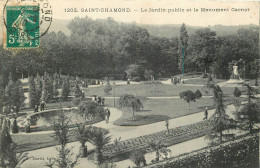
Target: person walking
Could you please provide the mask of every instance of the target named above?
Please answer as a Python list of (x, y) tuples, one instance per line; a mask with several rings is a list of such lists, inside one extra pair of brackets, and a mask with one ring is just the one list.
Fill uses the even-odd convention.
[(83, 87), (82, 92), (82, 93), (81, 97), (84, 98), (85, 98), (85, 91)]
[(11, 122), (9, 118), (10, 117), (6, 117), (6, 120), (9, 133), (11, 129)]
[(208, 116), (208, 107), (206, 107), (205, 110), (204, 114), (205, 118), (204, 116), (203, 120), (207, 120)]
[(110, 122), (109, 121), (110, 115), (110, 111), (111, 110), (107, 109), (106, 119), (106, 123)]
[(31, 120), (30, 116), (27, 116), (27, 120), (25, 124), (25, 133), (30, 133), (31, 131), (30, 130)]
[(165, 125), (168, 133), (169, 135), (169, 122), (167, 118), (165, 120)]
[(98, 105), (101, 106), (101, 96), (98, 96)]
[(104, 96), (101, 100), (102, 106), (106, 105), (105, 104), (105, 100)]
[(44, 111), (44, 109), (46, 104), (43, 100), (40, 105), (40, 110), (43, 111)]
[(35, 105), (34, 108), (34, 112), (38, 112), (38, 105)]
[(14, 134), (19, 132), (19, 128), (17, 124), (16, 117), (15, 117), (13, 121), (12, 128), (12, 133)]

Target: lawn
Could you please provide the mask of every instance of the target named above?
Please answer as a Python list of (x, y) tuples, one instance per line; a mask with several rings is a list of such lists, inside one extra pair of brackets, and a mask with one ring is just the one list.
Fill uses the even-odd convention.
[[(211, 91), (207, 88), (202, 86), (195, 86), (175, 85), (169, 85), (161, 84), (157, 85), (151, 84), (131, 84), (129, 85), (116, 85), (114, 91), (115, 89), (115, 96), (120, 96), (124, 94), (132, 94), (140, 96), (151, 97), (160, 97), (175, 96), (179, 96), (179, 93), (183, 91), (190, 90), (195, 92), (196, 90), (200, 90), (203, 96), (206, 96), (213, 95)], [(96, 95), (100, 96), (113, 97), (114, 95), (113, 89), (108, 95), (104, 93), (104, 87), (106, 86), (99, 86), (101, 87), (85, 88), (85, 95), (88, 96)], [(225, 87), (222, 88), (224, 94), (228, 95), (233, 94), (234, 89)]]
[[(185, 81), (185, 84), (193, 84), (200, 85), (204, 85), (208, 82), (208, 78), (198, 78), (200, 79), (197, 78), (195, 79), (190, 79)], [(213, 81), (216, 83), (224, 82), (228, 80), (224, 79), (219, 79), (213, 78)]]
[[(135, 115), (141, 120), (133, 121), (129, 121), (129, 118), (131, 118), (133, 113), (131, 109), (127, 109), (123, 108), (121, 110), (123, 111), (123, 115), (121, 118), (114, 122), (115, 125), (127, 126), (131, 126), (144, 125), (153, 123), (163, 121), (167, 118), (168, 119), (176, 118), (192, 114), (199, 112), (204, 111), (207, 106), (210, 110), (214, 108), (214, 103), (213, 98), (205, 98), (197, 99), (196, 102), (191, 102), (190, 105), (190, 110), (189, 108), (189, 104), (185, 101), (181, 99), (177, 98), (173, 98), (175, 99), (149, 99), (144, 102), (143, 103), (144, 107), (142, 111), (135, 112)], [(224, 104), (227, 105), (232, 103), (232, 101), (233, 97), (224, 97)], [(112, 103), (109, 105), (112, 105), (113, 100), (110, 100), (106, 103)], [(119, 107), (118, 103), (116, 107)], [(203, 115), (202, 118), (204, 117)]]
[[(48, 134), (32, 134), (28, 135), (16, 134), (12, 134), (11, 136), (13, 141), (17, 144), (18, 144), (17, 149), (18, 152), (22, 152), (29, 151), (42, 148), (58, 145), (58, 142), (56, 141), (50, 136), (54, 135), (50, 133)], [(72, 135), (69, 139), (69, 143), (70, 142), (76, 141), (76, 138), (73, 136)]]
[(212, 98), (203, 98), (199, 99), (195, 102), (191, 102), (190, 105), (190, 110), (188, 103), (178, 98), (176, 99), (151, 99), (147, 100), (142, 104), (144, 104), (144, 108), (142, 111), (136, 112), (135, 111), (135, 115), (140, 116), (145, 116), (142, 120), (131, 122), (126, 119), (130, 118), (132, 115), (132, 111), (129, 109), (122, 109), (123, 113), (123, 115), (121, 118), (114, 122), (114, 124), (119, 125), (141, 125), (150, 124), (156, 122), (164, 121), (167, 118), (175, 118), (195, 113), (199, 112), (204, 110), (206, 106), (210, 108), (213, 108), (214, 103)]
[[(29, 134), (29, 133), (25, 135), (19, 134), (13, 134), (11, 135), (13, 142), (14, 142), (19, 145), (17, 147), (17, 152), (22, 152), (34, 150), (49, 147), (59, 145), (59, 143), (52, 137), (54, 134), (55, 133), (37, 134)], [(69, 133), (68, 143), (77, 141), (75, 137), (75, 129), (71, 129), (70, 128)], [(101, 128), (102, 131), (106, 131), (105, 129)]]

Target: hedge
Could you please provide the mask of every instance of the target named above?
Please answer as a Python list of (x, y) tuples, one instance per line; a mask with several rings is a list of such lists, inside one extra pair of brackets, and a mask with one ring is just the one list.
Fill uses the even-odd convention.
[(183, 168), (181, 167), (190, 168), (227, 168), (225, 167), (232, 168), (246, 168), (244, 167), (253, 168), (258, 168), (259, 164), (259, 137), (257, 134), (251, 135), (247, 135), (239, 136), (239, 138), (233, 141), (226, 142), (222, 144), (214, 146), (203, 148), (199, 150), (177, 156), (164, 161), (146, 166), (145, 168), (168, 168), (177, 167)]

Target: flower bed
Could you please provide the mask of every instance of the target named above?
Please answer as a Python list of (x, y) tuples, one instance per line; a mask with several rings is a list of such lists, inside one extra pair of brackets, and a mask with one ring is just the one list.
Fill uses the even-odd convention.
[(206, 167), (215, 168), (220, 168), (224, 167), (233, 168), (241, 168), (243, 167), (258, 168), (259, 164), (259, 138), (257, 134), (253, 135), (244, 135), (237, 138), (236, 140), (224, 143), (219, 145), (203, 148), (199, 150), (177, 156), (161, 162), (153, 164), (148, 165), (147, 168), (170, 168), (174, 167), (197, 168), (202, 168)]
[(179, 127), (175, 128), (169, 130), (169, 134), (168, 135), (167, 130), (148, 135), (142, 136), (136, 138), (123, 141), (119, 142), (116, 144), (110, 144), (104, 147), (103, 151), (102, 151), (104, 158), (108, 159), (112, 159), (116, 161), (118, 160), (116, 159), (125, 156), (126, 158), (135, 150), (145, 150), (149, 148), (151, 143), (157, 142), (161, 141), (160, 142), (166, 146), (170, 146), (179, 143), (205, 135), (208, 131), (210, 127), (208, 121), (202, 121), (196, 123)]

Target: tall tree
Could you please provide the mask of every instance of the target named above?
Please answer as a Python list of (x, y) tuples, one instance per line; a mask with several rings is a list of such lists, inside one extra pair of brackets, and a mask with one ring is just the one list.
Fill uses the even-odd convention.
[(197, 29), (195, 33), (196, 34), (191, 35), (189, 39), (189, 47), (188, 45), (189, 58), (191, 62), (192, 63), (193, 63), (198, 71), (203, 71), (206, 73), (208, 72), (209, 68), (212, 63), (213, 59), (215, 56), (216, 33), (216, 32), (209, 29), (210, 28), (205, 28), (203, 29)]
[(14, 87), (15, 83), (12, 81), (11, 76), (10, 74), (9, 79), (9, 81), (7, 85), (5, 90), (5, 94), (4, 94), (5, 96), (4, 101), (6, 106), (9, 106), (9, 108), (12, 108), (14, 104), (14, 96), (17, 96), (15, 95), (14, 94)]
[(62, 96), (63, 100), (67, 100), (68, 97), (70, 93), (70, 82), (68, 77), (67, 77), (63, 80), (62, 89)]
[(38, 106), (40, 103), (40, 102), (42, 94), (42, 90), (43, 82), (41, 76), (38, 74), (40, 73), (38, 73), (34, 80), (35, 82), (36, 97), (35, 101), (37, 102), (35, 102)]
[(222, 143), (223, 141), (223, 137), (227, 140), (234, 138), (234, 134), (222, 133), (226, 130), (231, 129), (236, 127), (235, 124), (226, 113), (224, 108), (223, 97), (223, 92), (221, 92), (219, 88), (215, 85), (210, 86), (213, 90), (214, 95), (215, 99), (215, 104), (216, 108), (214, 114), (210, 117), (209, 121), (211, 126), (211, 130), (209, 132), (206, 136), (206, 138), (210, 139), (212, 144), (218, 143)]
[(119, 98), (119, 104), (122, 109), (122, 107), (125, 108), (132, 108), (133, 116), (134, 117), (136, 111), (141, 110), (139, 109), (143, 108), (143, 106), (142, 99), (146, 99), (147, 98), (141, 98), (133, 95), (125, 94), (123, 95)]
[(36, 86), (35, 85), (34, 77), (30, 76), (32, 77), (29, 77), (29, 101), (31, 108), (34, 108), (35, 105), (39, 105), (39, 102), (37, 98)]
[(41, 97), (40, 101), (43, 102), (41, 101), (48, 102), (48, 96), (47, 85), (45, 80), (43, 80), (42, 91)]
[(185, 55), (187, 55), (186, 51), (187, 53), (188, 41), (189, 37), (187, 32), (185, 24), (183, 23), (180, 30), (180, 35), (179, 37), (180, 39), (179, 43), (180, 41), (179, 54), (179, 67), (180, 71), (184, 73), (184, 65)]
[[(70, 135), (69, 130), (70, 119), (65, 115), (62, 109), (61, 110), (57, 120), (54, 120), (53, 123), (52, 127), (54, 131), (54, 135), (51, 136), (58, 142), (60, 146), (55, 149), (59, 152), (58, 156), (55, 158), (53, 158), (53, 161), (45, 164), (48, 165), (46, 166), (55, 164), (60, 168), (71, 168), (75, 167), (78, 161), (79, 155), (77, 155), (75, 156), (72, 151), (72, 149), (67, 146), (69, 139)], [(74, 156), (75, 158), (75, 159), (73, 158)]]
[(102, 163), (102, 150), (105, 145), (109, 144), (111, 140), (111, 136), (108, 136), (109, 132), (109, 131), (105, 130), (107, 131), (102, 131), (101, 128), (92, 127), (92, 128), (89, 133), (90, 133), (90, 141), (95, 147), (95, 153), (97, 156), (98, 160), (96, 160), (99, 164)]
[(239, 121), (240, 121), (242, 125), (245, 125), (246, 123), (246, 128), (250, 130), (251, 134), (253, 131), (253, 127), (255, 123), (259, 122), (260, 118), (259, 119), (260, 109), (259, 104), (255, 101), (259, 98), (255, 97), (255, 94), (258, 94), (259, 92), (258, 90), (254, 88), (247, 84), (245, 84), (245, 85), (247, 89), (246, 93), (247, 97), (247, 102), (240, 111), (238, 111), (236, 116)]
[(22, 86), (22, 84), (20, 80), (17, 80), (14, 86), (13, 94), (14, 94), (13, 96), (14, 106), (16, 106), (16, 110), (18, 110), (15, 112), (19, 112), (21, 107), (24, 102), (25, 98), (24, 93)]
[(83, 96), (82, 95), (82, 91), (80, 89), (78, 84), (76, 84), (74, 90), (74, 94), (76, 98)]

